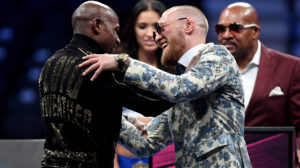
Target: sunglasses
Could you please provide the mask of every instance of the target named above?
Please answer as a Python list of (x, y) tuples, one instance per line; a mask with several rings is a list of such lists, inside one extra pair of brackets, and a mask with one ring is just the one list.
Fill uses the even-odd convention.
[(232, 34), (232, 32), (234, 33), (238, 33), (243, 29), (255, 27), (257, 27), (255, 28), (260, 27), (256, 24), (252, 24), (242, 25), (238, 23), (232, 23), (227, 27), (223, 26), (225, 25), (217, 24), (215, 27), (215, 31), (217, 34), (224, 33), (228, 27), (229, 29), (229, 30)]
[(164, 27), (176, 21), (188, 19), (185, 17), (182, 18), (170, 20), (162, 23), (155, 23), (155, 27), (154, 25), (155, 31), (153, 33), (153, 38), (155, 42), (156, 34), (156, 33), (161, 34), (161, 31), (162, 33)]

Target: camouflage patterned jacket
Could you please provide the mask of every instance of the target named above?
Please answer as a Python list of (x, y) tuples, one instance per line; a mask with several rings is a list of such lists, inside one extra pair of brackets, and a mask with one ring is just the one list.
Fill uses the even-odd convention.
[(201, 46), (198, 51), (201, 56), (197, 63), (187, 73), (180, 75), (172, 75), (135, 60), (131, 61), (125, 75), (124, 82), (131, 84), (155, 93), (161, 97), (169, 101), (176, 102), (176, 105), (171, 110), (160, 115), (153, 120), (149, 126), (147, 138), (142, 137), (138, 131), (131, 125), (125, 121), (122, 122), (122, 129), (120, 135), (120, 143), (127, 146), (130, 150), (141, 157), (149, 156), (161, 150), (173, 141), (175, 142), (176, 160), (176, 167), (180, 168), (183, 167), (191, 168), (202, 167), (242, 167), (251, 168), (251, 165), (244, 138), (244, 101), (242, 86), (238, 67), (233, 56), (229, 53), (225, 47), (210, 43)]

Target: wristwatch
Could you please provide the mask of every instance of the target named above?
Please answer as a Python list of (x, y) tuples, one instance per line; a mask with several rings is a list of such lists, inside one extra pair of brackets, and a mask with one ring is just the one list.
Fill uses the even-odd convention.
[(128, 68), (130, 61), (130, 59), (128, 55), (129, 54), (123, 53), (116, 55), (114, 58), (118, 64), (118, 69), (121, 71), (126, 71), (127, 67)]

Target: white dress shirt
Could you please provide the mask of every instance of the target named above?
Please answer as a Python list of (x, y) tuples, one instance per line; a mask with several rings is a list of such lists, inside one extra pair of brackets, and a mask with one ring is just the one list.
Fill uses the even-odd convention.
[(242, 82), (243, 82), (244, 98), (245, 109), (246, 109), (249, 103), (250, 99), (251, 98), (255, 83), (259, 67), (261, 52), (261, 44), (259, 40), (258, 42), (258, 47), (253, 58), (246, 68), (242, 71), (239, 72), (241, 72)]
[(188, 67), (188, 66), (193, 58), (194, 56), (198, 55), (201, 48), (201, 47), (205, 45), (206, 44), (199, 44), (195, 46), (190, 49), (186, 52), (184, 54), (179, 60), (178, 63), (182, 64), (183, 66)]

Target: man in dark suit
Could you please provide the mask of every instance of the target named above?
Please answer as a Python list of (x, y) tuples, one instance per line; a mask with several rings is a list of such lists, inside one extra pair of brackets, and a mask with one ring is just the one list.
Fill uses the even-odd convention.
[(109, 52), (120, 43), (117, 33), (119, 30), (119, 21), (115, 12), (109, 7), (101, 3), (94, 1), (87, 1), (79, 6), (72, 15), (72, 23), (74, 34), (69, 44), (64, 48), (56, 52), (53, 56), (49, 58), (44, 66), (40, 76), (39, 84), (40, 92), (40, 102), (46, 138), (45, 149), (45, 156), (42, 162), (42, 167), (95, 167), (112, 168), (116, 142), (118, 138), (121, 124), (122, 106), (141, 112), (146, 116), (158, 114), (154, 112), (161, 112), (166, 110), (172, 105), (157, 99), (151, 99), (145, 96), (139, 94), (128, 86), (120, 82), (122, 77), (120, 72), (105, 72), (94, 82), (90, 82), (89, 77), (85, 77), (81, 75), (84, 69), (79, 69), (78, 64), (82, 62), (82, 57), (88, 54), (95, 53), (105, 53)]
[(289, 55), (270, 49), (265, 46), (258, 40), (260, 32), (259, 18), (254, 7), (247, 3), (233, 3), (226, 7), (220, 15), (218, 23), (215, 27), (215, 30), (218, 35), (218, 38), (221, 44), (225, 45), (228, 50), (232, 53), (236, 60), (242, 75), (245, 95), (245, 105), (246, 109), (245, 118), (245, 126), (295, 126), (297, 134), (296, 133), (298, 152), (300, 148), (300, 60), (296, 57)]

